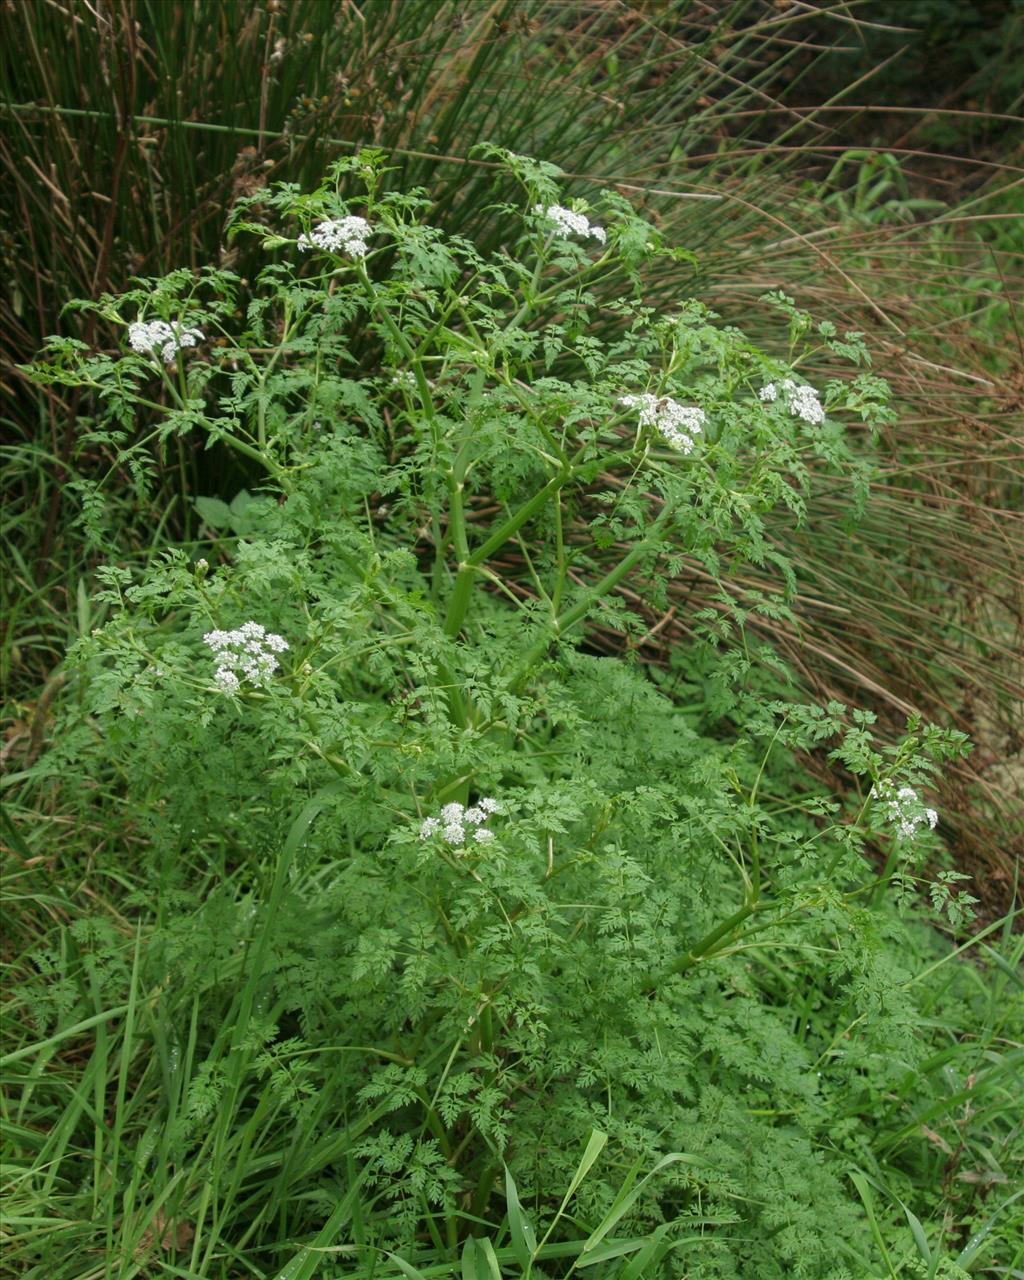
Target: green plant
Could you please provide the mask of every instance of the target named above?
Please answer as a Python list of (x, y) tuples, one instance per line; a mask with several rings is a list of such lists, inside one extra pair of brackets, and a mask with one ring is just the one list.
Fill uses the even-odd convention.
[[(843, 220), (874, 225), (890, 221), (911, 221), (921, 214), (946, 209), (942, 202), (912, 196), (907, 179), (897, 156), (882, 151), (853, 149), (841, 155), (821, 184), (827, 189), (834, 188), (823, 200), (823, 204), (836, 212)], [(856, 173), (851, 186), (843, 187), (842, 182), (851, 166)], [(819, 184), (815, 183), (813, 192), (818, 196)]]
[[(428, 220), (425, 196), (386, 190), (379, 153), (339, 162), (317, 192), (259, 191), (234, 215), (235, 233), (257, 235), (271, 260), (251, 290), (225, 270), (180, 271), (91, 304), (126, 340), (117, 354), (57, 338), (33, 377), (83, 394), (98, 442), (144, 486), (183, 434), (236, 452), (253, 471), (245, 494), (196, 499), (205, 545), (171, 549), (147, 566), (110, 562), (98, 571), (97, 624), (73, 647), (56, 735), (22, 788), (133, 851), (91, 869), (118, 879), (118, 909), (29, 933), (11, 1012), (25, 1040), (6, 1057), (17, 1087), (15, 1258), (25, 1273), (77, 1278), (102, 1254), (107, 1275), (128, 1276), (172, 1250), (184, 1276), (311, 1275), (337, 1251), (363, 1274), (568, 1273), (585, 1254), (603, 1278), (670, 1275), (674, 1257), (698, 1257), (701, 1276), (871, 1274), (875, 1238), (846, 1174), (892, 1136), (861, 1116), (894, 1089), (913, 1107), (935, 1046), (917, 1023), (951, 957), (937, 935), (898, 915), (885, 884), (910, 892), (929, 847), (922, 791), (963, 742), (915, 722), (897, 745), (875, 741), (871, 714), (780, 699), (755, 672), (740, 611), (708, 611), (676, 697), (633, 666), (579, 648), (584, 626), (606, 622), (642, 640), (647, 626), (613, 593), (625, 581), (662, 600), (684, 551), (714, 576), (750, 562), (779, 577), (757, 607), (784, 617), (790, 566), (764, 533), (776, 503), (801, 516), (812, 457), (864, 484), (839, 420), (887, 421), (886, 387), (861, 367), (863, 343), (775, 297), (792, 335), (788, 361), (775, 360), (693, 300), (660, 315), (642, 294), (644, 261), (678, 253), (619, 196), (566, 207), (555, 167), (492, 149), (524, 194), (500, 207), (505, 249), (490, 255)], [(809, 786), (794, 753), (824, 744), (861, 787), (849, 813)], [(813, 392), (798, 371), (812, 343), (854, 364), (854, 377)], [(616, 291), (612, 337), (594, 337), (595, 281)], [(942, 878), (932, 881), (935, 906), (960, 925), (970, 903)], [(94, 543), (109, 543), (103, 487), (86, 504)], [(528, 595), (497, 567), (511, 548), (527, 567)], [(893, 850), (881, 874), (862, 857), (869, 835)], [(738, 737), (713, 736), (724, 709), (742, 726)], [(586, 518), (590, 547), (565, 536)]]
[[(807, 697), (870, 703), (893, 741), (910, 711), (966, 731), (983, 749), (948, 770), (944, 796), (957, 863), (970, 872), (989, 912), (1005, 911), (1021, 839), (1003, 763), (1012, 769), (1021, 681), (1015, 669), (1024, 594), (1020, 525), (1020, 401), (1013, 380), (1019, 254), (999, 229), (1013, 226), (1015, 171), (996, 154), (942, 158), (940, 196), (950, 207), (925, 226), (876, 220), (866, 229), (836, 216), (811, 187), (845, 151), (898, 157), (913, 200), (922, 198), (922, 171), (935, 167), (891, 123), (934, 119), (916, 99), (907, 118), (865, 105), (864, 73), (888, 74), (869, 7), (842, 4), (785, 9), (742, 1), (701, 8), (683, 0), (625, 11), (604, 3), (509, 2), (468, 12), (457, 2), (268, 5), (116, 1), (103, 7), (64, 2), (14, 7), (4, 52), (8, 90), (0, 121), (12, 234), (3, 247), (10, 302), (1, 319), (12, 358), (27, 360), (52, 331), (111, 350), (117, 335), (94, 313), (58, 315), (62, 299), (124, 289), (131, 272), (162, 273), (182, 263), (228, 266), (247, 279), (259, 270), (259, 248), (222, 242), (224, 211), (270, 176), (309, 185), (338, 151), (376, 142), (393, 150), (397, 188), (428, 183), (443, 222), (489, 251), (501, 243), (493, 162), (469, 152), (481, 137), (536, 151), (589, 181), (611, 181), (643, 202), (647, 215), (701, 261), (660, 259), (646, 287), (657, 306), (693, 292), (771, 352), (785, 351), (785, 322), (758, 298), (780, 290), (869, 338), (877, 368), (894, 388), (902, 411), (883, 433), (882, 472), (855, 540), (845, 532), (855, 512), (845, 480), (820, 469), (812, 478), (802, 529), (782, 510), (765, 515), (769, 540), (785, 548), (805, 586), (788, 619), (749, 614), (751, 629), (798, 672)], [(128, 556), (196, 538), (195, 494), (230, 499), (253, 478), (227, 449), (197, 450), (179, 440), (146, 485), (128, 471), (108, 475), (117, 457), (78, 416), (77, 394), (29, 387), (9, 368), (16, 394), (6, 427), (6, 474), (3, 668), (14, 762), (47, 730), (46, 701), (36, 702), (65, 643), (77, 633), (97, 550), (80, 537), (85, 504), (98, 480), (108, 477), (107, 533)], [(673, 586), (672, 612), (632, 594), (652, 633), (643, 654), (664, 662), (671, 642), (688, 636), (690, 618), (725, 594), (741, 607), (767, 586), (750, 565), (719, 585), (687, 558)], [(850, 372), (823, 347), (803, 371), (821, 384)], [(864, 48), (872, 61), (807, 91), (816, 74)], [(529, 591), (529, 576), (514, 550), (501, 568)], [(599, 307), (591, 318), (595, 333), (614, 332), (614, 310)], [(620, 653), (624, 638), (608, 624), (594, 642)], [(1007, 187), (999, 214), (982, 179)], [(972, 113), (970, 130), (1007, 127)], [(586, 519), (565, 535), (588, 537)]]
[[(108, 472), (114, 459), (78, 422), (78, 398), (26, 387), (17, 369), (54, 332), (102, 347), (114, 340), (97, 315), (60, 314), (63, 299), (123, 290), (132, 274), (163, 274), (184, 263), (228, 266), (246, 278), (261, 269), (260, 257), (245, 241), (223, 245), (225, 210), (271, 177), (312, 186), (330, 159), (367, 144), (385, 144), (395, 157), (399, 187), (429, 183), (446, 224), (492, 249), (497, 243), (486, 206), (493, 201), (494, 165), (468, 154), (485, 137), (515, 147), (528, 144), (566, 167), (657, 186), (667, 159), (701, 151), (728, 118), (743, 132), (747, 98), (770, 105), (773, 76), (793, 55), (782, 42), (771, 66), (756, 66), (751, 52), (782, 34), (778, 22), (741, 0), (722, 13), (697, 14), (684, 2), (657, 12), (622, 14), (602, 3), (501, 0), (471, 13), (457, 0), (377, 0), (339, 7), (313, 0), (276, 4), (116, 0), (101, 11), (75, 0), (14, 7), (3, 51), (6, 91), (0, 107), (0, 145), (7, 180), (2, 189), (13, 232), (1, 243), (8, 305), (3, 312), (5, 368), (16, 393), (5, 426), (10, 493), (5, 508), (7, 538), (5, 688), (31, 698), (50, 670), (52, 653), (66, 642), (65, 594), (93, 565), (78, 535), (87, 485)], [(116, 528), (125, 551), (149, 545), (154, 527), (176, 540), (189, 537), (193, 495), (236, 491), (246, 480), (220, 451), (193, 453), (187, 443), (143, 492), (122, 475), (124, 501)], [(686, 200), (707, 209), (717, 197), (687, 189)], [(728, 224), (749, 223), (753, 215), (731, 210)], [(699, 224), (692, 235), (713, 244), (715, 235)]]

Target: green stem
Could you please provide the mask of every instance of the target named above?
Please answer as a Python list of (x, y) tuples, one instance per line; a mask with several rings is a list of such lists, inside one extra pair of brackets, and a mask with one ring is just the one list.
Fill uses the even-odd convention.
[[(665, 972), (660, 982), (673, 975), (684, 973), (701, 961), (713, 954), (718, 943), (733, 932), (762, 906), (760, 902), (748, 901), (718, 926), (707, 934), (696, 946), (679, 956)], [(653, 990), (658, 983), (652, 981), (645, 990)]]
[(258, 448), (249, 445), (233, 436), (225, 435), (219, 440), (241, 454), (261, 464), (264, 469), (287, 490), (286, 471), (266, 456), (266, 454)]
[[(760, 897), (761, 887), (761, 861), (758, 831), (755, 819), (751, 834), (751, 888), (748, 900), (755, 905)], [(753, 809), (770, 755), (788, 720), (788, 715), (783, 717), (772, 738), (764, 754), (748, 800), (749, 807)]]
[(468, 297), (470, 290), (479, 277), (479, 272), (474, 272), (463, 285), (460, 292), (447, 306), (433, 326), (423, 337), (415, 351), (417, 357), (427, 350), (438, 334), (442, 332), (454, 312), (461, 309), (463, 298)]
[(563, 487), (572, 477), (572, 471), (564, 467), (536, 494), (521, 507), (478, 548), (468, 558), (468, 566), (473, 567), (479, 566), (502, 547), (530, 519), (543, 507), (549, 497)]
[(357, 260), (356, 271), (369, 297), (371, 305), (379, 316), (389, 335), (408, 361), (415, 378), (423, 407), (432, 424), (436, 417), (436, 412), (429, 386), (422, 368), (422, 363), (405, 334), (401, 331), (388, 310), (381, 304), (370, 279), (362, 262)]
[(540, 432), (559, 461), (565, 464), (565, 450), (563, 444), (558, 441), (544, 422), (542, 416), (536, 415), (534, 407), (530, 400), (516, 381), (505, 374), (502, 380), (504, 384), (520, 403), (529, 417), (533, 420), (534, 425)]
[[(504, 327), (508, 330), (518, 326), (531, 309), (536, 309), (539, 304), (554, 298), (565, 291), (565, 279), (560, 279), (546, 289), (537, 292), (543, 268), (547, 265), (546, 252), (554, 240), (553, 231), (547, 238), (538, 254), (538, 260), (524, 300), (517, 312), (509, 320)], [(581, 280), (611, 260), (611, 251), (606, 251), (601, 257), (584, 265), (580, 272)], [(592, 288), (598, 281), (591, 278), (588, 286)]]
[[(260, 450), (231, 435), (222, 435), (217, 440), (222, 443), (257, 462), (287, 490), (287, 472)], [(136, 404), (166, 415), (168, 411), (167, 405), (136, 395), (132, 397)], [(101, 392), (104, 386), (93, 379), (82, 384), (92, 387)], [(178, 400), (177, 388), (165, 377), (164, 381)]]
[(427, 1097), (424, 1089), (417, 1090), (417, 1095), (425, 1110), (425, 1122), (438, 1141), (444, 1156), (450, 1157), (452, 1148), (448, 1134), (436, 1110)]
[[(469, 605), (472, 583), (462, 571), (468, 555), (462, 495), (465, 475), (469, 460), (469, 441), (465, 441), (448, 476), (450, 503), (449, 535), (454, 542), (460, 568), (445, 624), (445, 633), (452, 636), (457, 634)], [(356, 270), (373, 308), (394, 343), (408, 362), (415, 378), (421, 403), (432, 429), (436, 429), (436, 411), (420, 359), (406, 336), (380, 301), (363, 264), (358, 261)], [(469, 721), (468, 710), (455, 671), (444, 662), (440, 667), (440, 673), (446, 690), (451, 720), (458, 728), (467, 728)], [(460, 622), (454, 631), (450, 630), (450, 621), (461, 612)]]
[[(843, 856), (849, 851), (840, 843), (835, 853), (826, 866), (823, 877), (826, 881), (830, 879)], [(859, 828), (872, 801), (872, 792), (869, 792), (863, 801), (860, 809), (852, 826), (854, 829)]]
[(272, 372), (283, 351), (288, 339), (290, 306), (286, 298), (284, 306), (281, 341), (267, 363), (258, 376), (258, 383), (259, 387), (257, 405), (257, 443), (261, 450), (266, 448), (266, 399), (265, 392), (267, 379)]
[(529, 674), (546, 653), (550, 646), (590, 612), (596, 602), (605, 595), (609, 594), (631, 570), (651, 549), (655, 542), (655, 536), (669, 521), (675, 508), (667, 502), (650, 528), (647, 537), (635, 545), (622, 561), (587, 592), (579, 602), (554, 621), (547, 633), (531, 647), (520, 666), (512, 685), (516, 688)]
[(462, 627), (471, 600), (473, 580), (473, 567), (470, 562), (463, 493), (469, 460), (469, 440), (463, 443), (448, 474), (449, 500), (449, 532), (458, 560), (457, 576), (449, 602), (444, 627), (445, 634), (453, 638), (457, 636)]
[(900, 849), (899, 839), (893, 838), (881, 873), (872, 888), (868, 902), (872, 908), (878, 907), (881, 901), (886, 888), (892, 877), (893, 870), (896, 863)]
[(555, 503), (556, 557), (558, 568), (557, 577), (551, 597), (551, 608), (553, 619), (557, 617), (568, 572), (568, 564), (565, 553), (563, 521), (561, 497)]
[(520, 323), (537, 299), (536, 293), (546, 261), (546, 251), (554, 240), (554, 232), (550, 232), (537, 253), (537, 259), (534, 271), (528, 287), (524, 292), (524, 300), (515, 314), (505, 325), (505, 330), (515, 329)]
[(483, 1217), (494, 1186), (501, 1171), (501, 1164), (492, 1161), (482, 1168), (472, 1195), (470, 1210), (471, 1217), (479, 1218)]
[(566, 484), (573, 474), (567, 469), (562, 469), (471, 554), (468, 550), (465, 525), (461, 481), (452, 498), (452, 523), (453, 537), (459, 557), (458, 572), (445, 622), (445, 634), (453, 638), (461, 630), (470, 603), (475, 570), (508, 542), (528, 520), (541, 510), (550, 497)]

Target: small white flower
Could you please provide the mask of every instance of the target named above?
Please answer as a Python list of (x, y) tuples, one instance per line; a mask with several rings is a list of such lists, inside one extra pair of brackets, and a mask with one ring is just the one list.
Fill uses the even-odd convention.
[(368, 252), (367, 239), (373, 229), (367, 220), (354, 214), (343, 218), (326, 220), (318, 224), (308, 233), (300, 234), (297, 244), (300, 251), (309, 251), (315, 248), (334, 253), (344, 253), (353, 258), (363, 258)]
[(825, 412), (820, 403), (817, 392), (809, 386), (795, 384), (789, 380), (784, 380), (783, 387), (787, 393), (787, 403), (790, 413), (811, 424), (817, 424), (825, 420)]
[(894, 825), (901, 836), (908, 839), (914, 838), (925, 825), (934, 830), (938, 822), (938, 813), (933, 809), (925, 807), (918, 794), (912, 787), (904, 785), (896, 790), (890, 782), (876, 785), (875, 792), (884, 809), (886, 818)]
[(702, 433), (707, 420), (704, 411), (696, 406), (685, 406), (668, 397), (657, 397), (649, 393), (620, 397), (620, 403), (628, 407), (638, 407), (640, 425), (654, 427), (671, 446), (688, 455), (695, 448), (698, 436)]
[(420, 824), (420, 839), (427, 840), (440, 833), (443, 840), (451, 847), (457, 849), (464, 848), (467, 842), (467, 825), (472, 829), (472, 839), (478, 843), (486, 843), (494, 838), (494, 834), (484, 826), (490, 815), (502, 811), (498, 801), (488, 797), (480, 800), (476, 805), (468, 808), (457, 802), (450, 802), (442, 807), (440, 817), (428, 817)]
[(575, 235), (581, 238), (594, 238), (602, 244), (606, 243), (606, 233), (603, 227), (590, 223), (583, 214), (556, 204), (545, 206), (539, 204), (533, 207), (533, 213), (550, 221), (563, 236)]
[(128, 341), (133, 350), (141, 354), (149, 354), (156, 346), (160, 345), (173, 335), (169, 325), (161, 320), (149, 322), (136, 321), (128, 325)]
[(204, 642), (213, 650), (217, 668), (214, 678), (217, 687), (226, 692), (238, 692), (241, 684), (240, 676), (257, 687), (265, 687), (280, 664), (276, 654), (288, 649), (288, 643), (280, 636), (269, 632), (259, 623), (251, 621), (232, 631), (212, 630), (204, 635)]
[(228, 668), (220, 667), (215, 673), (214, 680), (219, 689), (224, 692), (232, 694), (238, 692), (240, 687), (240, 682), (236, 674)]
[(133, 350), (141, 354), (153, 355), (158, 348), (164, 364), (173, 364), (179, 352), (189, 348), (193, 348), (203, 341), (203, 334), (199, 329), (187, 327), (180, 324), (171, 325), (161, 319), (148, 322), (137, 321), (128, 325), (128, 341)]
[[(791, 414), (810, 424), (817, 424), (823, 422), (826, 416), (817, 391), (807, 385), (801, 385), (788, 378), (781, 382), (780, 387), (785, 396), (786, 406)], [(768, 383), (759, 391), (759, 397), (762, 402), (773, 402), (777, 399), (779, 390), (774, 383)]]

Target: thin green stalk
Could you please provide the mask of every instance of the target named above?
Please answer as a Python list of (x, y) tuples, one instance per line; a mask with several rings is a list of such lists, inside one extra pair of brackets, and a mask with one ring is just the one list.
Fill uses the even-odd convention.
[(42, 1041), (24, 1046), (0, 1057), (0, 1068), (5, 1068), (21, 1060), (55, 1047), (66, 1039), (70, 1039), (102, 1023), (108, 1022), (125, 1014), (130, 1006), (125, 1003), (102, 1013), (91, 1016), (57, 1032)]
[(463, 494), (471, 446), (468, 438), (462, 445), (448, 473), (449, 503), (449, 534), (458, 559), (456, 579), (449, 602), (444, 625), (445, 634), (453, 638), (460, 632), (471, 600), (474, 573), (470, 560)]
[[(751, 916), (765, 905), (762, 901), (752, 902), (748, 900), (745, 904), (702, 938), (695, 946), (675, 959), (663, 975), (661, 981), (668, 977), (685, 972), (714, 953), (717, 943), (731, 934)], [(653, 981), (647, 989), (652, 990), (658, 983)]]
[(666, 503), (643, 540), (636, 544), (623, 560), (587, 591), (578, 603), (554, 620), (543, 636), (529, 649), (514, 678), (513, 684), (516, 688), (526, 679), (551, 646), (589, 613), (598, 600), (611, 592), (656, 543), (656, 534), (669, 523), (675, 509), (672, 504)]
[[(138, 993), (139, 959), (142, 935), (142, 930), (140, 925), (136, 930), (135, 944), (119, 1065), (113, 1115), (113, 1128), (108, 1173), (112, 1183), (117, 1184), (125, 1128), (125, 1103), (127, 1091), (129, 1067), (132, 1055)], [(118, 1202), (112, 1195), (108, 1201), (107, 1240), (112, 1246), (114, 1230), (114, 1212)]]
[(452, 516), (453, 539), (460, 556), (457, 576), (445, 621), (445, 633), (453, 638), (461, 631), (471, 600), (475, 570), (507, 543), (521, 527), (542, 509), (550, 497), (565, 485), (572, 476), (571, 470), (563, 469), (511, 516), (479, 547), (471, 554), (468, 550), (462, 495), (463, 482), (459, 481), (453, 495)]
[[(287, 469), (281, 467), (263, 451), (231, 435), (220, 435), (217, 441), (258, 463), (287, 491), (289, 487)], [(134, 399), (137, 404), (163, 414), (167, 412), (167, 405), (135, 395)], [(102, 391), (100, 384), (93, 382), (84, 384)], [(150, 439), (159, 433), (155, 431), (145, 439)], [(114, 471), (113, 466), (107, 476)], [(167, 383), (171, 387), (174, 391), (173, 384)]]
[(539, 245), (536, 263), (530, 282), (524, 293), (524, 300), (520, 307), (504, 327), (508, 330), (517, 328), (535, 300), (536, 291), (546, 262), (546, 253), (554, 238), (554, 231), (544, 240), (538, 240)]
[[(362, 261), (356, 263), (356, 269), (372, 308), (379, 317), (390, 337), (406, 359), (415, 378), (422, 406), (433, 430), (436, 425), (436, 411), (421, 360), (386, 308), (381, 304)], [(449, 535), (454, 542), (461, 567), (469, 557), (462, 498), (465, 474), (469, 461), (469, 441), (465, 441), (448, 475), (450, 510)], [(457, 727), (464, 728), (469, 724), (468, 709), (455, 672), (446, 663), (440, 668), (452, 720)], [(449, 619), (460, 610), (463, 618), (468, 607), (472, 586), (471, 580), (467, 580), (460, 567), (448, 612)], [(446, 635), (458, 634), (449, 631), (446, 621)]]
[(281, 340), (276, 349), (258, 375), (257, 420), (257, 443), (261, 451), (266, 449), (266, 399), (265, 390), (267, 381), (281, 355), (288, 340), (290, 312), (290, 306), (286, 298), (284, 305)]
[(882, 871), (876, 879), (868, 900), (871, 907), (877, 908), (882, 900), (886, 887), (891, 880), (893, 872), (899, 853), (899, 838), (893, 838), (890, 845)]
[(572, 469), (566, 467), (559, 471), (533, 498), (529, 500), (487, 539), (468, 559), (469, 566), (474, 567), (480, 565), (503, 547), (524, 524), (542, 509), (549, 497), (556, 493), (567, 484), (573, 475)]
[(551, 596), (551, 612), (553, 618), (557, 618), (565, 583), (568, 575), (568, 562), (565, 550), (562, 504), (560, 496), (555, 503), (555, 512), (556, 558), (558, 569), (557, 578)]

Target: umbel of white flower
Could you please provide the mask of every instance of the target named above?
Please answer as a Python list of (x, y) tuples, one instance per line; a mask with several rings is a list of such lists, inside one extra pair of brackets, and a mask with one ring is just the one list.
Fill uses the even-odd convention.
[(498, 801), (488, 796), (479, 800), (477, 804), (468, 808), (457, 802), (452, 802), (444, 806), (439, 817), (427, 817), (420, 826), (420, 839), (427, 840), (439, 835), (452, 848), (463, 848), (468, 842), (468, 829), (472, 829), (472, 838), (475, 843), (486, 844), (494, 838), (494, 833), (484, 826), (490, 816), (502, 811)]
[(933, 809), (925, 807), (917, 792), (909, 786), (903, 786), (897, 789), (891, 782), (876, 785), (875, 794), (883, 806), (886, 818), (894, 825), (901, 836), (908, 839), (914, 838), (920, 829), (927, 825), (931, 830), (936, 828), (939, 814)]
[(670, 445), (685, 454), (689, 454), (694, 448), (706, 422), (706, 416), (703, 410), (696, 406), (685, 406), (668, 397), (657, 397), (649, 393), (637, 395), (622, 396), (619, 402), (628, 407), (639, 407), (639, 425), (654, 427)]
[(217, 665), (213, 681), (222, 692), (238, 693), (244, 680), (257, 687), (266, 687), (270, 678), (280, 665), (276, 655), (290, 647), (280, 635), (269, 632), (260, 624), (250, 620), (237, 629), (229, 631), (214, 630), (204, 635), (204, 641), (214, 652)]
[(179, 352), (188, 348), (193, 348), (203, 341), (203, 333), (197, 328), (184, 326), (180, 324), (170, 324), (160, 319), (148, 322), (137, 321), (128, 325), (128, 341), (133, 350), (141, 354), (152, 355), (158, 351), (164, 364), (173, 364)]
[(297, 244), (300, 251), (309, 251), (316, 248), (335, 253), (344, 253), (353, 258), (363, 258), (368, 252), (367, 238), (373, 232), (370, 223), (360, 216), (350, 215), (343, 218), (322, 221), (308, 233), (300, 234)]
[(603, 245), (606, 241), (606, 232), (602, 227), (592, 223), (582, 214), (557, 204), (546, 206), (538, 204), (533, 209), (534, 214), (544, 218), (553, 224), (558, 231), (564, 236), (576, 235), (582, 238), (593, 238)]
[(790, 379), (784, 379), (778, 388), (775, 383), (768, 383), (759, 391), (759, 397), (762, 402), (773, 402), (778, 398), (779, 390), (783, 392), (788, 410), (792, 414), (811, 424), (817, 424), (824, 421), (825, 413), (819, 399), (819, 393), (809, 386), (798, 384)]

